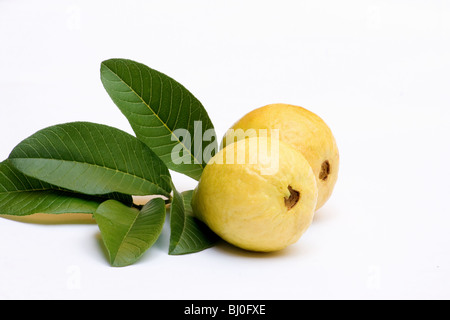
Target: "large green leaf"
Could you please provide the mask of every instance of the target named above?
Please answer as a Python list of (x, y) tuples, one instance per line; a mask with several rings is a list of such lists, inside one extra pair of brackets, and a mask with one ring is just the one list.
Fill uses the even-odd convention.
[(207, 226), (192, 215), (192, 209), (191, 205), (192, 195), (192, 191), (188, 191), (181, 194), (173, 187), (173, 199), (171, 205), (170, 216), (171, 238), (170, 236), (169, 255), (178, 255), (195, 253), (211, 247), (216, 243), (219, 238)]
[(68, 191), (24, 175), (13, 167), (7, 160), (0, 164), (0, 214), (5, 215), (25, 216), (37, 213), (59, 214), (70, 213), (86, 213), (93, 214), (101, 202), (105, 201), (109, 198), (114, 198), (122, 201), (131, 207), (132, 201), (131, 196), (112, 194), (104, 197), (96, 196), (90, 196)]
[(140, 63), (123, 59), (113, 59), (102, 62), (101, 67), (101, 80), (107, 92), (118, 107), (127, 118), (137, 137), (148, 145), (164, 162), (170, 169), (187, 175), (197, 180), (199, 179), (205, 165), (217, 150), (217, 143), (213, 125), (204, 107), (185, 87), (173, 79)]
[(122, 267), (130, 265), (134, 263), (156, 242), (162, 231), (165, 220), (165, 201), (160, 198), (156, 198), (149, 201), (140, 211), (136, 209), (128, 207), (114, 200), (110, 200), (103, 203), (99, 206), (94, 216), (101, 232), (102, 238), (109, 255), (111, 265), (115, 267)]
[(104, 125), (85, 122), (75, 122), (53, 126), (42, 130), (21, 142), (10, 154), (9, 161), (19, 170), (27, 175), (60, 187), (82, 193), (96, 195), (117, 192), (133, 195), (143, 195), (158, 194), (169, 196), (171, 189), (169, 171), (162, 161), (143, 143), (131, 135), (118, 129)]

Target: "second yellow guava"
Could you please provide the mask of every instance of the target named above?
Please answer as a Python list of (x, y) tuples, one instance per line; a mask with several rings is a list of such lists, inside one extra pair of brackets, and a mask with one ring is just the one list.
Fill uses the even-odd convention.
[[(271, 104), (254, 110), (245, 115), (232, 126), (223, 139), (223, 146), (243, 137), (259, 135), (262, 129), (270, 135), (273, 129), (278, 130), (280, 140), (299, 151), (309, 162), (315, 175), (319, 192), (318, 200), (316, 210), (322, 207), (330, 197), (337, 181), (339, 168), (339, 153), (336, 141), (331, 130), (325, 122), (316, 114), (297, 105), (281, 104)], [(236, 136), (236, 130), (241, 129), (244, 133)]]

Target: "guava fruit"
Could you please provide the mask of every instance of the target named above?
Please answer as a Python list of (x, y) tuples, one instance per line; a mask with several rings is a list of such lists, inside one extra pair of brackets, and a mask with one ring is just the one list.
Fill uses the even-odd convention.
[(219, 236), (228, 242), (243, 249), (262, 252), (268, 252), (280, 250), (298, 241), (302, 235), (312, 223), (318, 196), (318, 191), (314, 174), (309, 162), (296, 150), (283, 142), (272, 138), (252, 137), (246, 139), (242, 139), (223, 148), (209, 161), (204, 170), (193, 195), (192, 205), (194, 214), (214, 231)]
[[(330, 197), (337, 181), (339, 168), (339, 153), (335, 138), (332, 132), (324, 120), (314, 113), (302, 107), (286, 104), (270, 104), (247, 113), (228, 130), (223, 139), (222, 144), (224, 146), (243, 137), (248, 137), (258, 135), (262, 132), (267, 132), (270, 137), (272, 130), (279, 130), (279, 139), (297, 150), (307, 159), (311, 166), (315, 176), (319, 193), (316, 210), (320, 209), (327, 201)], [(236, 133), (240, 128), (245, 134), (236, 135)]]

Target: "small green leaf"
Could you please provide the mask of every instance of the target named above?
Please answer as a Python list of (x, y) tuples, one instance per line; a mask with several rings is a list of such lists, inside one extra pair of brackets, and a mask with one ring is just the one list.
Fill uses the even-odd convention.
[(134, 208), (129, 208), (114, 200), (110, 200), (105, 202), (100, 205), (94, 215), (94, 217), (99, 227), (104, 243), (109, 255), (111, 265), (115, 267), (122, 267), (130, 265), (134, 263), (156, 242), (162, 231), (165, 220), (165, 201), (160, 198), (156, 198), (149, 201), (140, 211)]
[(132, 195), (141, 195), (160, 194), (168, 197), (171, 191), (169, 171), (162, 161), (143, 143), (131, 135), (118, 129), (104, 125), (86, 122), (75, 122), (53, 126), (42, 130), (21, 142), (10, 154), (9, 161), (20, 171), (29, 176), (63, 188), (86, 194), (95, 195), (117, 192)]
[(93, 214), (96, 210), (100, 203), (108, 199), (117, 199), (131, 206), (133, 197), (124, 195), (116, 194), (105, 195), (104, 197), (96, 196), (90, 196), (68, 191), (24, 175), (13, 167), (7, 160), (0, 164), (0, 214), (5, 215), (24, 216), (39, 213), (57, 214), (72, 213), (84, 213)]
[[(124, 59), (112, 59), (102, 62), (101, 67), (101, 80), (110, 97), (127, 118), (137, 137), (149, 146), (164, 162), (169, 168), (198, 180), (207, 162), (217, 150), (217, 143), (213, 125), (204, 107), (184, 86), (166, 75), (137, 62)], [(184, 134), (178, 134), (177, 129), (181, 129)], [(176, 156), (178, 160), (173, 160), (172, 153)]]
[(174, 195), (171, 206), (170, 215), (170, 221), (171, 233), (169, 251), (169, 255), (180, 255), (192, 253), (195, 253), (214, 246), (219, 238), (206, 225), (196, 218), (192, 216), (192, 209), (191, 205), (192, 195), (192, 191), (188, 191), (181, 194), (172, 186)]

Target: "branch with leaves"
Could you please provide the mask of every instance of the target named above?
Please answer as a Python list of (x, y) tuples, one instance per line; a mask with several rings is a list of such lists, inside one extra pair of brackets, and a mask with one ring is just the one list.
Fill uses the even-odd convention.
[[(17, 145), (6, 160), (0, 164), (0, 215), (24, 216), (38, 213), (53, 214), (76, 213), (92, 214), (98, 225), (112, 266), (121, 267), (135, 263), (159, 238), (165, 222), (166, 204), (170, 203), (170, 237), (169, 254), (178, 255), (199, 252), (214, 245), (219, 238), (193, 215), (191, 205), (192, 191), (180, 193), (175, 188), (169, 170), (177, 171), (199, 181), (206, 162), (202, 156), (207, 142), (203, 140), (201, 147), (191, 148), (200, 128), (195, 123), (202, 122), (201, 134), (214, 128), (205, 108), (186, 88), (171, 78), (140, 63), (123, 59), (112, 59), (101, 63), (101, 80), (110, 97), (128, 120), (136, 136), (106, 125), (87, 122), (75, 122), (56, 125), (39, 131)], [(172, 155), (174, 147), (188, 155), (191, 161), (173, 162)], [(148, 203), (140, 207), (134, 205), (132, 196), (149, 196), (154, 196)], [(192, 140), (186, 141), (175, 134), (177, 129), (184, 129)], [(217, 150), (217, 141), (208, 142), (210, 150)]]

